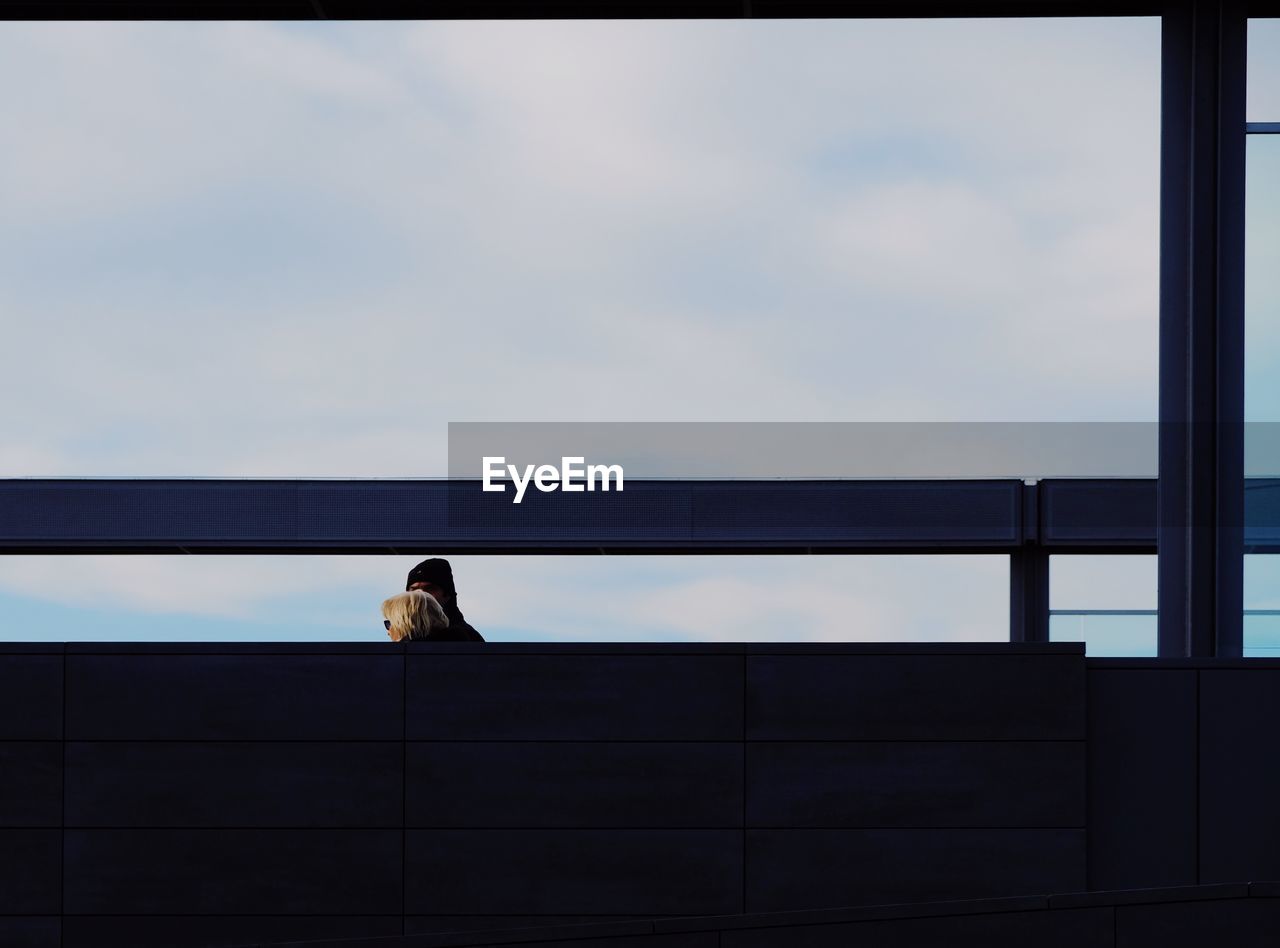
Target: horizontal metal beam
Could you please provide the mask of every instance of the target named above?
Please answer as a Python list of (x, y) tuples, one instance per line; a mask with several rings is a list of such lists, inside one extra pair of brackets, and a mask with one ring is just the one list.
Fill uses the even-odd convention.
[(1039, 482), (1039, 505), (1024, 503), (1028, 488), (1019, 480), (758, 481), (628, 480), (622, 493), (527, 493), (519, 506), (509, 493), (484, 493), (476, 481), (415, 480), (33, 479), (0, 480), (0, 553), (531, 553), (913, 553), (1010, 552), (1036, 542), (1042, 550), (1068, 552), (1155, 552), (1155, 480), (1050, 480)]
[[(1018, 480), (830, 481), (628, 481), (623, 494), (528, 494), (521, 506), (512, 505), (509, 494), (482, 494), (477, 482), (432, 480), (18, 479), (0, 480), (0, 553), (168, 552), (363, 553), (428, 551), (493, 553), (814, 552), (995, 552), (1034, 546), (1051, 553), (1154, 553), (1156, 549), (1156, 483), (1154, 479), (1045, 479), (1033, 488)], [(1280, 553), (1280, 478), (1249, 478), (1245, 488), (1245, 552)]]
[(1040, 545), (1056, 551), (1092, 552), (1156, 552), (1157, 497), (1156, 479), (1049, 479), (1039, 482)]

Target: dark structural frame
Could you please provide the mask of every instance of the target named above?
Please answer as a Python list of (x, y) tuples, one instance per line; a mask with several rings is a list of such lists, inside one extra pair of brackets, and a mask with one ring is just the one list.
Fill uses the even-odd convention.
[(1249, 482), (1249, 531), (1244, 530), (1244, 243), (1246, 34), (1248, 17), (1280, 17), (1280, 0), (1172, 0), (1168, 2), (1073, 0), (0, 0), (0, 19), (358, 19), (940, 17), (1159, 15), (1162, 19), (1162, 87), (1159, 358), (1159, 478), (1154, 480), (947, 481), (749, 482), (660, 481), (634, 484), (593, 525), (557, 496), (517, 519), (481, 502), (474, 485), (440, 481), (0, 480), (0, 553), (167, 552), (619, 552), (1008, 552), (1011, 556), (1011, 638), (1016, 641), (1048, 640), (1048, 557), (1052, 552), (1159, 553), (1159, 656), (1241, 656), (1243, 552), (1280, 551), (1280, 530), (1254, 524), (1280, 524), (1280, 482)]

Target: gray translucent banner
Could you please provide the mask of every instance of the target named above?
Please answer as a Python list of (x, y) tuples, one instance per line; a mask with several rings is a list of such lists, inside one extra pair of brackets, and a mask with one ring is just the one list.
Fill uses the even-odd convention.
[(521, 473), (530, 465), (560, 466), (563, 458), (579, 458), (585, 464), (620, 465), (628, 478), (800, 479), (1126, 477), (1154, 477), (1157, 471), (1158, 425), (1154, 423), (976, 423), (821, 423), (656, 423), (516, 423), (488, 422), (449, 424), (449, 477), (471, 479), (483, 478), (488, 457), (490, 473), (512, 464)]
[[(1160, 425), (1153, 422), (808, 422), (712, 423), (706, 422), (550, 423), (449, 423), (448, 468), (450, 478), (481, 478), (486, 458), (502, 458), (522, 471), (527, 465), (560, 464), (562, 458), (582, 458), (586, 464), (622, 465), (628, 478), (754, 479), (941, 478), (1149, 477), (1157, 476)], [(1244, 425), (1245, 475), (1251, 478), (1280, 478), (1280, 422), (1251, 422)]]

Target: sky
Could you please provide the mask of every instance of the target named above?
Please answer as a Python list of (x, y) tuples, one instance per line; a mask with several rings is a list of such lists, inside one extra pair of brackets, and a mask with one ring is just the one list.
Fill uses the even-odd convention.
[[(1156, 414), (1159, 20), (1107, 20), (308, 23), (12, 23), (0, 45), (0, 332), (0, 476), (441, 477), (450, 421), (1151, 421)], [(462, 609), (490, 640), (1002, 639), (1008, 634), (1006, 557), (455, 557)], [(411, 559), (374, 557), (0, 557), (0, 637), (11, 639), (362, 639), (378, 631), (377, 602), (400, 588)], [(1270, 22), (1252, 38), (1250, 120), (1280, 119), (1280, 55), (1280, 34)], [(1096, 569), (1080, 598), (1154, 602), (1154, 580), (1111, 563)], [(1275, 191), (1251, 190), (1251, 216), (1280, 220)], [(1280, 346), (1258, 331), (1259, 379)], [(1273, 403), (1265, 386), (1250, 388), (1254, 410)]]

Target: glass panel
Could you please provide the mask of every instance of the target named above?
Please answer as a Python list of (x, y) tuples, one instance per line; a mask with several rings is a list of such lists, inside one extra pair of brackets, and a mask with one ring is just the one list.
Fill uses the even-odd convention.
[[(1008, 639), (1008, 557), (999, 555), (896, 556), (450, 556), (461, 611), (488, 641), (1003, 641)], [(289, 641), (385, 641), (379, 606), (383, 599), (403, 589), (405, 574), (420, 558), (368, 556), (0, 556), (0, 614), (5, 615), (3, 638), (27, 641)]]
[(1156, 657), (1158, 647), (1157, 614), (1153, 611), (1148, 613), (1126, 614), (1111, 612), (1089, 613), (1050, 613), (1050, 640), (1054, 642), (1086, 642), (1086, 654), (1090, 657)]
[(1248, 23), (1248, 66), (1246, 120), (1252, 122), (1280, 122), (1280, 18), (1251, 18)]
[(432, 476), (443, 475), (448, 420), (1154, 420), (1156, 416), (1159, 74), (1160, 19), (1156, 18), (633, 22), (11, 23), (0, 42), (0, 314), (0, 399), (6, 406), (0, 475)]
[[(1252, 422), (1280, 422), (1280, 267), (1275, 266), (1280, 257), (1280, 135), (1252, 135), (1247, 138), (1246, 208), (1246, 420)], [(1280, 470), (1258, 470), (1255, 464), (1249, 474), (1280, 474)], [(1262, 436), (1268, 429), (1246, 428), (1246, 435)], [(1250, 457), (1258, 458), (1256, 449)]]
[(1244, 618), (1244, 657), (1280, 657), (1280, 608), (1262, 611), (1252, 611), (1246, 610)]
[(1055, 555), (1050, 557), (1050, 641), (1086, 642), (1086, 654), (1092, 657), (1154, 657), (1157, 653), (1157, 557), (1148, 555)]
[(1244, 556), (1244, 656), (1249, 657), (1280, 657), (1280, 555), (1255, 554)]
[(1280, 549), (1280, 518), (1276, 502), (1280, 487), (1280, 417), (1280, 269), (1275, 264), (1280, 257), (1280, 135), (1251, 135), (1247, 141), (1246, 218), (1246, 420), (1251, 423), (1246, 428), (1246, 549), (1254, 553), (1244, 557), (1244, 655), (1257, 657), (1280, 655), (1280, 616), (1268, 610), (1280, 609), (1280, 556), (1266, 555)]

